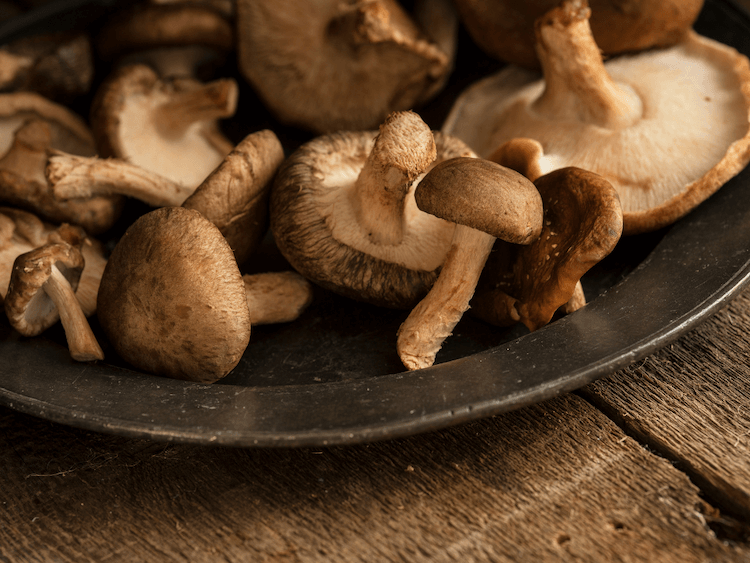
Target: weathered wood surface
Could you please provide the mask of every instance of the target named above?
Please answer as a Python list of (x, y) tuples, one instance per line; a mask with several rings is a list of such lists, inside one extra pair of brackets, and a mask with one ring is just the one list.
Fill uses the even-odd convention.
[(72, 429), (0, 409), (0, 561), (206, 561), (593, 561), (658, 561), (663, 562), (750, 561), (748, 546), (724, 541), (709, 527), (717, 512), (701, 498), (699, 489), (672, 464), (639, 445), (590, 404), (573, 394), (546, 403), (497, 417), (418, 437), (353, 447), (318, 450), (249, 450), (150, 443)]
[(723, 509), (737, 515), (750, 522), (750, 292), (746, 291), (727, 307), (682, 339), (640, 362), (606, 379), (598, 381), (585, 388), (583, 394), (643, 443), (673, 461)]

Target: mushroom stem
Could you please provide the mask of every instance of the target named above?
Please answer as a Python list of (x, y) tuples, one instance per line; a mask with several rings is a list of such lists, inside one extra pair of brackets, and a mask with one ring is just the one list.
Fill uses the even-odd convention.
[(641, 100), (631, 88), (614, 82), (605, 69), (600, 51), (595, 41), (589, 23), (590, 9), (586, 0), (569, 0), (536, 21), (537, 50), (545, 80), (545, 88), (542, 94), (533, 104), (533, 109), (540, 114), (550, 118), (561, 115), (573, 116), (579, 121), (611, 129), (625, 128), (633, 124), (641, 117), (643, 109)]
[(195, 188), (182, 185), (141, 167), (116, 158), (107, 159), (77, 156), (55, 150), (49, 157), (46, 169), (46, 176), (57, 198), (63, 200), (81, 198), (88, 198), (98, 195), (119, 194), (138, 199), (154, 207), (180, 206), (193, 192)]
[(252, 325), (285, 323), (296, 320), (312, 301), (312, 286), (304, 277), (293, 271), (282, 271), (243, 275), (251, 322)]
[(383, 245), (398, 245), (404, 237), (405, 210), (408, 196), (412, 191), (412, 184), (436, 158), (436, 146), (431, 130), (415, 112), (397, 112), (390, 115), (381, 126), (373, 147), (354, 185), (352, 204), (360, 225), (372, 243)]
[(420, 369), (433, 365), (436, 355), (445, 340), (468, 308), (483, 268), (491, 251), (496, 238), (482, 231), (457, 223), (451, 248), (441, 270), (440, 275), (428, 294), (411, 312), (399, 329), (397, 336), (397, 350), (403, 364), (410, 370)]
[(71, 285), (59, 269), (53, 265), (49, 279), (44, 283), (43, 288), (45, 292), (55, 304), (59, 313), (60, 319), (65, 332), (71, 356), (74, 360), (84, 361), (104, 360), (104, 354), (95, 337), (85, 316), (82, 311)]
[(169, 101), (156, 108), (154, 117), (157, 129), (167, 138), (175, 139), (181, 137), (190, 126), (195, 123), (231, 117), (235, 113), (238, 95), (238, 85), (233, 79), (220, 79), (197, 87), (173, 93)]

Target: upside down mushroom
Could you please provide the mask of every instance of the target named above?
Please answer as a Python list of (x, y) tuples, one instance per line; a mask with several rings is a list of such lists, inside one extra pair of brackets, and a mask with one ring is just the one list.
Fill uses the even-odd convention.
[(413, 192), (418, 179), (436, 163), (456, 156), (476, 156), (463, 142), (430, 129), (415, 112), (395, 112), (387, 118), (378, 131), (342, 132), (321, 136), (305, 144), (286, 159), (279, 172), (271, 192), (270, 212), (271, 228), (275, 242), (284, 256), (297, 271), (320, 286), (346, 297), (380, 306), (395, 308), (409, 308), (422, 298), (436, 278), (450, 246), (454, 225), (420, 210), (415, 204)]
[(473, 85), (458, 98), (445, 123), (443, 130), (464, 140), (484, 159), (506, 143), (523, 136), (539, 144), (536, 170), (540, 174), (571, 165), (597, 173), (613, 184), (621, 199), (625, 234), (641, 233), (664, 227), (686, 214), (744, 168), (750, 159), (750, 63), (738, 51), (688, 30), (681, 41), (672, 47), (603, 60), (589, 28), (590, 9), (583, 0), (569, 0), (536, 21), (536, 35), (543, 76), (512, 66)]
[(538, 178), (534, 183), (541, 196), (544, 207), (544, 224), (540, 236), (527, 246), (512, 245), (498, 240), (487, 262), (471, 302), (471, 314), (494, 325), (508, 326), (520, 321), (532, 332), (550, 322), (556, 311), (570, 304), (570, 308), (580, 308), (585, 302), (580, 280), (593, 266), (601, 261), (614, 249), (620, 238), (622, 230), (622, 213), (617, 194), (612, 185), (596, 173), (570, 167), (556, 170)]
[(517, 245), (528, 245), (539, 237), (543, 227), (543, 209), (541, 197), (534, 184), (517, 172), (487, 160), (463, 157), (447, 160), (434, 167), (419, 183), (415, 192), (415, 199), (420, 209), (456, 224), (450, 250), (437, 280), (428, 293), (411, 312), (398, 330), (397, 339), (397, 350), (403, 364), (411, 370), (433, 366), (437, 352), (467, 310), (484, 265), (497, 238)]

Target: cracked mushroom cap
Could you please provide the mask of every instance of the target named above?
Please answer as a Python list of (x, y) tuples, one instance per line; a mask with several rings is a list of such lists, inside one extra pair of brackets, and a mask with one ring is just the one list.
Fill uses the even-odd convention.
[[(590, 0), (592, 11), (591, 25), (593, 34), (604, 55), (611, 55), (673, 45), (681, 40), (684, 33), (691, 28), (702, 8), (704, 0)], [(535, 48), (534, 22), (559, 4), (559, 0), (526, 0), (522, 2), (511, 0), (455, 0), (456, 6), (461, 18), (473, 40), (487, 53), (502, 61), (532, 69), (538, 69), (540, 65)]]
[(526, 246), (517, 246), (497, 241), (487, 262), (472, 302), (472, 314), (492, 324), (506, 327), (519, 321), (533, 331), (550, 322), (555, 312), (573, 299), (583, 276), (614, 249), (622, 234), (622, 213), (617, 193), (608, 181), (599, 175), (585, 170), (570, 167), (556, 170), (537, 179), (534, 183), (541, 196), (544, 206), (544, 226), (538, 239)]
[(79, 225), (92, 234), (98, 234), (109, 229), (119, 216), (122, 206), (122, 199), (118, 196), (100, 196), (81, 200), (59, 201), (49, 189), (45, 175), (48, 151), (54, 149), (62, 150), (77, 155), (95, 155), (95, 147), (91, 131), (81, 118), (63, 106), (32, 92), (0, 93), (0, 200), (6, 204), (26, 209), (54, 223), (70, 222)]
[(542, 175), (560, 167), (573, 166), (599, 173), (612, 183), (621, 198), (625, 235), (658, 229), (682, 217), (745, 167), (750, 157), (750, 66), (746, 57), (729, 47), (688, 30), (682, 41), (672, 47), (615, 58), (603, 62), (587, 21), (591, 12), (583, 1), (569, 1), (537, 21), (537, 36), (544, 77), (512, 66), (471, 86), (458, 99), (444, 125), (444, 131), (462, 138), (481, 156), (486, 158), (501, 145), (521, 136), (541, 144), (538, 171)]
[(360, 0), (349, 2), (334, 0), (312, 3), (301, 3), (295, 0), (238, 0), (237, 7), (238, 63), (241, 72), (252, 85), (268, 108), (284, 123), (323, 133), (339, 130), (363, 130), (377, 127), (390, 112), (414, 108), (435, 94), (435, 86), (443, 83), (451, 68), (454, 53), (447, 53), (423, 31), (395, 0)]
[(118, 157), (194, 190), (223, 160), (235, 145), (225, 137), (218, 127), (218, 120), (234, 115), (239, 88), (233, 79), (221, 79), (206, 84), (190, 79), (162, 80), (149, 66), (138, 64), (121, 67), (110, 75), (99, 88), (91, 110), (92, 127), (100, 157)]
[(158, 375), (205, 383), (214, 382), (228, 374), (237, 364), (249, 342), (251, 323), (244, 283), (231, 249), (216, 226), (196, 211), (178, 207), (166, 207), (149, 212), (135, 221), (116, 245), (104, 270), (98, 296), (97, 315), (102, 328), (118, 354), (136, 368)]
[(277, 246), (293, 267), (304, 276), (324, 288), (353, 299), (385, 307), (410, 308), (423, 296), (434, 282), (450, 245), (454, 225), (419, 210), (414, 202), (413, 191), (417, 181), (433, 164), (458, 156), (476, 156), (465, 144), (455, 138), (431, 131), (414, 112), (394, 112), (381, 126), (380, 131), (341, 132), (321, 136), (303, 145), (282, 164), (271, 192), (270, 213), (271, 229)]

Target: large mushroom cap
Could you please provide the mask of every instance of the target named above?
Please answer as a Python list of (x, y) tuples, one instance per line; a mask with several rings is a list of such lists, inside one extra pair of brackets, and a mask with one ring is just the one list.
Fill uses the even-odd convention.
[(602, 61), (600, 53), (592, 39), (588, 23), (589, 11), (584, 2), (567, 2), (538, 21), (539, 51), (543, 61), (544, 77), (512, 66), (473, 85), (458, 99), (443, 129), (464, 140), (485, 159), (498, 147), (520, 136), (540, 142), (542, 155), (538, 162), (540, 174), (571, 165), (598, 173), (611, 182), (621, 197), (625, 234), (648, 231), (670, 224), (708, 197), (745, 166), (750, 158), (750, 129), (748, 119), (750, 104), (750, 67), (746, 58), (731, 48), (690, 31), (681, 42), (672, 47)]
[(214, 382), (229, 373), (239, 361), (249, 341), (251, 325), (245, 286), (231, 249), (217, 227), (196, 211), (178, 207), (156, 209), (142, 216), (131, 225), (113, 250), (102, 277), (98, 296), (97, 313), (102, 328), (118, 354), (133, 366), (153, 374), (206, 383)]
[[(438, 162), (456, 156), (476, 156), (462, 141), (437, 132), (431, 132), (414, 112), (397, 112), (385, 121), (380, 131), (342, 132), (321, 136), (303, 145), (282, 164), (271, 192), (271, 231), (281, 252), (296, 270), (322, 287), (351, 298), (381, 306), (404, 308), (413, 306), (429, 289), (448, 250), (453, 231), (452, 224), (420, 211), (414, 202), (413, 189), (421, 174), (427, 171), (433, 158)], [(386, 190), (386, 178), (399, 178), (397, 188), (404, 191), (394, 214), (387, 213), (390, 190)], [(385, 236), (376, 229), (385, 225), (393, 215), (398, 219), (398, 235)], [(357, 197), (364, 183), (372, 198), (363, 204)], [(361, 217), (366, 214), (376, 217), (366, 227)], [(389, 147), (375, 150), (376, 143)], [(424, 160), (422, 152), (433, 156)], [(374, 210), (382, 205), (382, 215)], [(406, 134), (399, 143), (395, 137)]]
[[(678, 42), (695, 21), (703, 5), (703, 0), (590, 0), (593, 13), (591, 23), (594, 38), (605, 55), (610, 55), (672, 45)], [(535, 48), (534, 21), (559, 4), (559, 0), (455, 0), (456, 7), (471, 37), (485, 52), (503, 61), (524, 67), (536, 69), (540, 67)]]
[(451, 67), (453, 53), (446, 53), (423, 31), (395, 0), (359, 0), (344, 2), (333, 0), (312, 3), (293, 0), (240, 0), (237, 4), (238, 63), (241, 71), (273, 113), (283, 122), (321, 133), (343, 130), (362, 130), (377, 127), (390, 112), (414, 108), (435, 93), (435, 84), (442, 84)]

